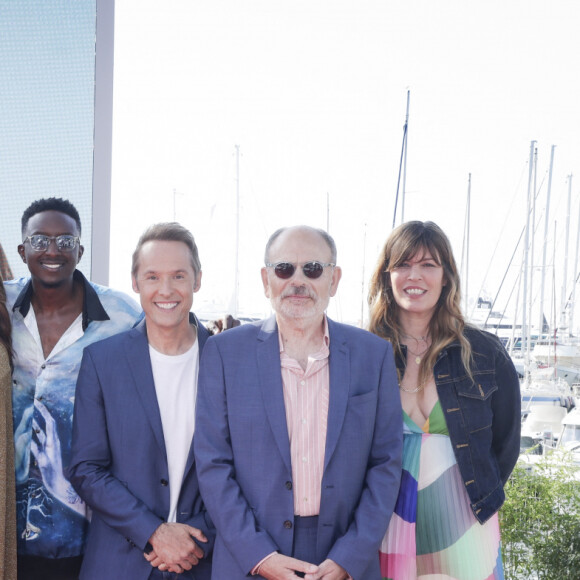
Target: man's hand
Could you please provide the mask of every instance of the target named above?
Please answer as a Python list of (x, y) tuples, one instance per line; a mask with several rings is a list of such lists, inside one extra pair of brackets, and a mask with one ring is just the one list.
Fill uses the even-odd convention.
[(269, 580), (296, 580), (296, 576), (295, 571), (312, 574), (311, 578), (317, 578), (318, 567), (313, 564), (279, 554), (274, 554), (263, 562), (259, 569), (259, 575)]
[(349, 574), (340, 566), (330, 559), (327, 559), (318, 566), (318, 571), (314, 573), (306, 573), (304, 578), (307, 580), (346, 580), (350, 578)]
[(149, 561), (152, 566), (164, 571), (179, 573), (190, 569), (197, 564), (204, 554), (203, 550), (195, 543), (194, 538), (199, 541), (205, 543), (207, 539), (201, 530), (185, 524), (175, 523), (162, 523), (148, 540), (153, 549), (149, 554), (145, 554), (145, 558)]

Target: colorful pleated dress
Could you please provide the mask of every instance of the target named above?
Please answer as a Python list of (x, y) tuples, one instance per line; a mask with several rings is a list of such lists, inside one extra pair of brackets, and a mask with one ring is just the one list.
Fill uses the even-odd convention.
[(482, 526), (475, 518), (470, 508), (469, 501), (454, 455), (440, 402), (437, 402), (423, 428), (416, 425), (404, 412), (403, 472), (401, 486), (394, 513), (380, 550), (381, 575), (384, 580), (504, 580), (501, 556), (499, 526), (497, 513)]

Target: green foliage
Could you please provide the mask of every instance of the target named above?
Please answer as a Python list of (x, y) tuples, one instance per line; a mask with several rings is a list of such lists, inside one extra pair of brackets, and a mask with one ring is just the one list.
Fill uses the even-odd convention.
[(525, 468), (530, 466), (519, 461), (506, 487), (506, 501), (499, 514), (500, 518), (505, 577), (510, 580), (536, 579), (543, 580), (580, 579), (580, 483), (574, 476), (575, 469), (569, 457), (553, 454), (544, 457), (535, 465), (531, 475)]

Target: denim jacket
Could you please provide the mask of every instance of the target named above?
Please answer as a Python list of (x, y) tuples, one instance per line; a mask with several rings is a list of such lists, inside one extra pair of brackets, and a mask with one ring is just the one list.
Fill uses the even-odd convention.
[[(470, 502), (471, 509), (479, 522), (484, 524), (501, 506), (505, 500), (504, 487), (517, 461), (520, 447), (521, 407), (519, 381), (514, 365), (498, 338), (490, 333), (467, 326), (464, 333), (472, 348), (472, 371), (473, 380), (469, 378), (461, 359), (461, 350), (459, 342), (454, 342), (445, 347), (439, 355), (434, 367), (434, 376), (438, 394), (456, 459)], [(404, 362), (398, 359), (397, 365), (401, 373), (404, 369)]]

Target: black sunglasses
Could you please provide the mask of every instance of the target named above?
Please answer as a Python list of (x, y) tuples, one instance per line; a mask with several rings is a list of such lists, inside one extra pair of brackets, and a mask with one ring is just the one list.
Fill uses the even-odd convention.
[[(301, 265), (301, 267), (304, 275), (310, 279), (318, 279), (322, 274), (325, 267), (334, 267), (335, 263), (326, 263), (315, 261), (311, 261)], [(276, 276), (281, 279), (290, 279), (296, 271), (297, 265), (289, 262), (280, 262), (276, 263), (266, 263), (265, 266), (273, 268)]]

